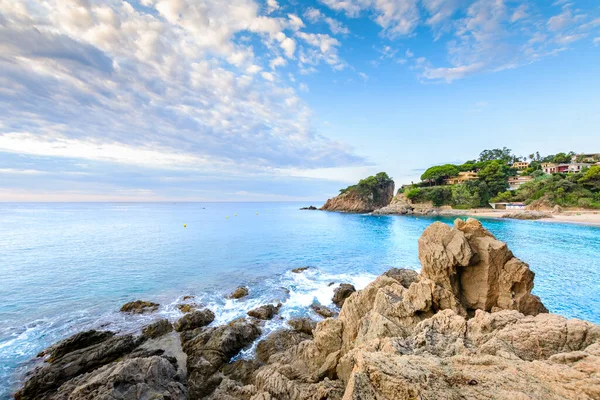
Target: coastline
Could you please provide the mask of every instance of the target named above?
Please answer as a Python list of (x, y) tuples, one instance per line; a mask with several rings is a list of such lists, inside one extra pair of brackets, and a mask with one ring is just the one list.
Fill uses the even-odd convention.
[[(473, 217), (489, 219), (513, 219), (511, 218), (504, 218), (504, 215), (511, 212), (510, 210), (478, 209), (471, 209), (459, 210), (447, 208), (415, 208), (413, 212), (380, 212), (377, 210), (371, 214), (376, 215), (421, 216), (464, 217)], [(596, 227), (600, 226), (600, 211), (590, 210), (580, 210), (572, 211), (568, 210), (561, 213), (551, 214), (551, 218), (540, 218), (534, 220), (540, 222), (563, 223), (592, 226)]]
[[(544, 218), (538, 219), (535, 221), (555, 223), (564, 223), (594, 226), (600, 226), (600, 212), (596, 211), (569, 211), (559, 214), (552, 214), (552, 218)], [(457, 216), (490, 218), (497, 219), (502, 218), (507, 212), (507, 210), (486, 210), (473, 209), (469, 210), (452, 210), (455, 211), (461, 211), (457, 214), (453, 212), (445, 214), (444, 210), (440, 210), (440, 215), (445, 216)]]

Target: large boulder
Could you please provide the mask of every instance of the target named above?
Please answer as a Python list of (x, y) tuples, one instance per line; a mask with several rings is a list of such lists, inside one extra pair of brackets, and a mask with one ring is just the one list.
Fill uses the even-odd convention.
[(332, 299), (333, 303), (337, 305), (338, 307), (342, 307), (346, 299), (357, 290), (355, 288), (352, 284), (341, 283), (334, 291), (334, 295)]
[(155, 322), (143, 328), (142, 333), (143, 336), (149, 339), (154, 339), (162, 336), (166, 334), (172, 332), (173, 328), (172, 324), (166, 319), (162, 319)]
[(198, 311), (192, 312), (185, 315), (174, 324), (174, 327), (177, 332), (192, 330), (203, 327), (209, 324), (214, 321), (215, 317), (214, 313), (208, 309), (204, 309)]
[(431, 280), (440, 287), (444, 297), (449, 300), (449, 306), (459, 313), (467, 312), (472, 313), (476, 310), (495, 311), (505, 309), (517, 310), (529, 316), (548, 311), (538, 297), (532, 294), (534, 274), (527, 264), (515, 257), (505, 244), (497, 239), (483, 227), (479, 221), (470, 218), (466, 221), (456, 220), (453, 228), (440, 222), (435, 222), (426, 229), (419, 240), (419, 258), (422, 263), (422, 276)]
[(159, 306), (159, 304), (153, 302), (147, 301), (137, 300), (135, 301), (129, 302), (123, 305), (120, 310), (122, 312), (134, 314), (140, 314), (153, 312), (157, 310)]
[(258, 319), (265, 320), (270, 320), (278, 313), (280, 308), (283, 305), (280, 303), (276, 305), (270, 304), (261, 306), (247, 312), (247, 315)]
[(187, 356), (188, 389), (190, 398), (202, 398), (211, 394), (220, 384), (224, 377), (218, 370), (241, 350), (252, 343), (260, 334), (260, 330), (254, 323), (241, 319), (233, 321), (226, 325), (213, 328), (200, 328), (193, 331), (187, 331), (185, 335), (182, 335), (183, 349)]
[(245, 297), (249, 294), (249, 291), (247, 287), (241, 286), (237, 288), (228, 296), (231, 299), (239, 299)]
[(258, 343), (256, 350), (258, 360), (262, 362), (267, 362), (272, 355), (282, 352), (304, 341), (312, 338), (312, 336), (305, 333), (293, 330), (282, 329), (274, 332)]

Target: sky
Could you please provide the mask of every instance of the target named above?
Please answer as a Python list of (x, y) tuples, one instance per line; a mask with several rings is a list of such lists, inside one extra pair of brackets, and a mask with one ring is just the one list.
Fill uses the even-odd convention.
[(383, 170), (393, 177), (397, 186), (414, 181), (431, 165), (475, 159), (483, 149), (507, 147), (523, 157), (531, 153), (600, 152), (600, 2), (593, 0), (191, 0), (0, 0), (0, 201), (322, 201), (360, 179)]

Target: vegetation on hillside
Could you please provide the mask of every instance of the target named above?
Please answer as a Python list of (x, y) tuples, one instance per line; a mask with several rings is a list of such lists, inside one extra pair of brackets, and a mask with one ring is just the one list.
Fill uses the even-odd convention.
[(600, 208), (600, 166), (593, 166), (579, 173), (546, 175), (540, 174), (533, 180), (524, 184), (517, 190), (512, 192), (508, 191), (500, 193), (494, 198), (490, 200), (493, 202), (523, 202), (530, 204), (535, 201), (541, 202), (550, 206), (557, 205), (566, 207)]
[[(422, 174), (420, 183), (398, 189), (400, 193), (404, 193), (408, 199), (416, 203), (432, 202), (434, 206), (450, 205), (455, 208), (489, 207), (489, 202), (523, 202), (527, 204), (539, 200), (550, 206), (600, 208), (600, 167), (594, 166), (579, 173), (546, 175), (542, 170), (542, 163), (570, 163), (575, 153), (571, 152), (542, 156), (537, 152), (531, 154), (527, 157), (514, 156), (509, 148), (483, 150), (477, 159), (459, 165), (449, 164), (430, 167)], [(509, 165), (518, 161), (528, 161), (530, 166), (521, 173), (532, 176), (533, 180), (524, 184), (516, 191), (508, 191), (508, 178), (516, 176), (518, 171)], [(452, 185), (444, 185), (444, 181), (466, 171), (475, 171), (479, 179)]]

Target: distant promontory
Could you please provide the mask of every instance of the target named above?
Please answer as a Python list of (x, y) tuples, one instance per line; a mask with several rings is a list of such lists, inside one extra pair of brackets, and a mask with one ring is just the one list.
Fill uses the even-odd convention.
[(380, 172), (373, 176), (360, 180), (358, 184), (350, 186), (341, 190), (339, 195), (328, 200), (321, 209), (327, 211), (336, 211), (360, 213), (370, 212), (388, 205), (394, 196), (394, 181), (384, 172)]

